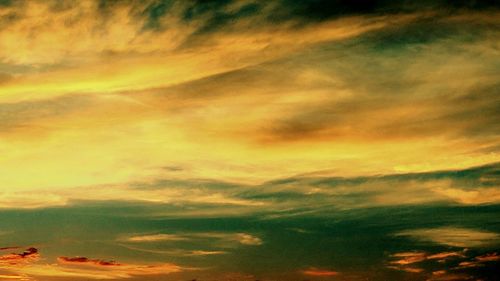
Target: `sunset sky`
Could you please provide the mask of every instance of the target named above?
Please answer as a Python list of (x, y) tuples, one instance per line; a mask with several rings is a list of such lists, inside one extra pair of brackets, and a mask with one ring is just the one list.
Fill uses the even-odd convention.
[(313, 0), (0, 0), (0, 280), (49, 281), (97, 280), (162, 281), (445, 280), (495, 280), (500, 262), (500, 7), (497, 1)]

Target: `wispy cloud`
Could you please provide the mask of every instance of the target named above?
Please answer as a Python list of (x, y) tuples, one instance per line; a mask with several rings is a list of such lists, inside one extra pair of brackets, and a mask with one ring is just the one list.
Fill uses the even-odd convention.
[[(298, 4), (287, 1), (216, 1), (211, 4), (187, 1), (127, 1), (109, 5), (95, 0), (61, 5), (59, 1), (23, 1), (1, 7), (0, 57), (1, 65), (0, 131), (4, 157), (0, 160), (2, 184), (9, 192), (102, 185), (118, 185), (158, 178), (167, 172), (181, 178), (206, 178), (258, 184), (273, 179), (333, 168), (341, 176), (416, 172), (465, 168), (497, 161), (497, 96), (495, 29), (489, 28), (498, 22), (497, 12), (446, 3), (436, 5), (374, 4), (375, 8), (364, 11), (345, 3)], [(484, 202), (472, 194), (466, 194), (458, 199), (467, 202)], [(179, 167), (191, 169), (170, 171), (160, 167)], [(439, 9), (458, 11), (452, 15)], [(489, 190), (491, 197), (498, 197), (494, 190)], [(405, 13), (398, 12), (402, 5)]]
[(0, 274), (0, 278), (7, 280), (32, 280), (27, 277), (22, 276), (18, 275), (8, 275)]
[(485, 263), (493, 262), (497, 262), (500, 261), (500, 256), (496, 253), (491, 253), (480, 256), (477, 256), (472, 259), (473, 260), (463, 261), (459, 263), (457, 268), (459, 269), (464, 268), (470, 268), (481, 267), (485, 265)]
[[(38, 249), (34, 248), (30, 248), (18, 254), (16, 253), (6, 254), (0, 256), (0, 267), (16, 266), (26, 264), (32, 263), (36, 261), (40, 258), (40, 256), (38, 252)], [(8, 247), (7, 248), (3, 248), (3, 250), (16, 249), (18, 248)]]
[[(411, 205), (415, 206), (432, 204), (487, 205), (499, 203), (497, 178), (498, 162), (489, 165), (460, 170), (450, 170), (421, 173), (408, 173), (355, 177), (342, 177), (332, 176), (330, 171), (324, 171), (320, 174), (302, 175), (255, 184), (211, 180), (172, 178), (165, 174), (165, 178), (154, 178), (148, 181), (138, 181), (121, 184), (90, 186), (79, 188), (45, 189), (39, 195), (29, 191), (0, 192), (0, 208), (41, 208), (55, 206), (67, 206), (82, 204), (86, 202), (107, 202), (111, 201), (130, 202), (168, 207), (169, 211), (155, 213), (150, 215), (159, 216), (182, 217), (264, 214), (266, 218), (277, 218), (285, 216), (297, 216), (320, 213), (326, 209), (358, 209), (373, 207)], [(136, 239), (174, 239), (174, 236), (136, 237)]]
[(131, 242), (152, 242), (171, 241), (179, 241), (188, 240), (189, 238), (178, 235), (172, 234), (154, 234), (150, 235), (134, 236), (126, 238), (125, 240)]
[(246, 233), (234, 233), (212, 232), (193, 232), (189, 233), (163, 234), (143, 235), (133, 236), (120, 239), (125, 241), (132, 242), (163, 242), (170, 241), (174, 242), (179, 241), (190, 241), (202, 239), (212, 239), (219, 240), (223, 242), (236, 242), (243, 245), (250, 245), (257, 246), (263, 243), (262, 239), (254, 235)]
[(395, 258), (398, 260), (392, 261), (391, 260), (391, 264), (402, 265), (406, 265), (423, 261), (427, 258), (426, 257), (425, 253), (419, 252), (406, 252), (402, 253), (398, 253), (391, 255)]
[(422, 262), (431, 261), (436, 261), (442, 264), (450, 260), (462, 260), (466, 258), (465, 252), (447, 252), (429, 253), (421, 251), (414, 251), (412, 252), (404, 252), (396, 253), (391, 255), (391, 259), (387, 268), (404, 271), (411, 273), (419, 273), (424, 272), (424, 269), (420, 267)]
[(311, 268), (301, 271), (302, 274), (311, 276), (320, 277), (325, 277), (338, 275), (339, 273), (335, 271), (323, 269), (315, 268), (311, 267), (313, 268)]
[[(305, 278), (350, 278), (341, 266), (376, 256), (374, 247), (355, 258), (338, 259), (320, 250), (316, 262), (298, 264), (298, 254), (277, 261), (257, 260), (255, 252), (273, 253), (277, 237), (286, 242), (308, 239), (307, 248), (334, 223), (374, 217), (373, 222), (348, 224), (366, 226), (368, 235), (399, 249), (385, 249), (381, 272), (434, 279), (458, 279), (498, 261), (496, 255), (481, 256), (500, 243), (498, 229), (487, 220), (500, 204), (500, 114), (498, 48), (500, 13), (497, 1), (358, 1), (230, 0), (22, 1), (0, 0), (0, 210), (17, 229), (0, 236), (13, 245), (41, 241), (54, 240), (43, 259), (36, 248), (0, 248), (0, 279), (116, 279), (125, 278), (148, 279), (150, 275), (185, 271), (177, 262), (192, 259), (201, 265), (211, 259), (228, 261), (227, 270), (246, 272), (233, 257), (272, 267), (286, 267)], [(108, 231), (91, 242), (106, 244), (96, 254), (86, 248), (92, 238), (79, 236), (84, 227), (66, 227), (61, 218), (87, 217), (94, 222), (110, 218)], [(377, 214), (408, 208), (407, 220), (392, 224)], [(233, 276), (221, 274), (219, 279), (255, 280), (263, 276), (238, 272)], [(442, 217), (414, 218), (435, 209), (446, 210)], [(172, 258), (174, 263), (139, 263), (142, 256), (146, 260)], [(112, 210), (128, 223), (119, 224), (106, 215)], [(343, 246), (333, 251), (347, 256), (356, 253), (354, 246), (342, 253)], [(37, 218), (19, 219), (33, 213), (49, 217), (46, 222)], [(471, 211), (463, 220), (454, 216), (456, 210)], [(114, 257), (122, 262), (70, 255)], [(316, 229), (311, 218), (330, 221)], [(484, 218), (472, 213), (472, 209), (488, 210)], [(201, 219), (215, 219), (213, 226), (197, 222)], [(476, 254), (449, 248), (471, 248)], [(100, 255), (117, 246), (122, 251)], [(267, 225), (281, 223), (266, 234)], [(310, 267), (331, 264), (334, 269)], [(228, 218), (240, 221), (221, 225)], [(339, 224), (339, 233), (350, 229)], [(351, 279), (364, 279), (363, 272)], [(51, 232), (52, 222), (59, 227)]]
[(171, 249), (161, 250), (157, 249), (143, 248), (136, 246), (132, 246), (125, 244), (120, 244), (120, 246), (130, 250), (148, 253), (166, 255), (174, 257), (201, 257), (217, 255), (221, 255), (228, 254), (228, 251), (214, 250), (197, 250), (175, 249)]
[(420, 229), (402, 231), (396, 234), (398, 236), (408, 236), (408, 237), (424, 241), (440, 244), (456, 247), (481, 247), (489, 245), (494, 245), (500, 243), (500, 235), (496, 233), (482, 230), (454, 227), (442, 227), (438, 228)]
[[(390, 256), (391, 260), (388, 263), (387, 268), (413, 274), (420, 274), (421, 278), (426, 278), (426, 280), (467, 280), (471, 278), (471, 276), (459, 270), (469, 267), (474, 267), (482, 265), (479, 257), (473, 258), (471, 262), (468, 253), (468, 249), (464, 249), (463, 251), (457, 252), (430, 252), (418, 251), (395, 253)], [(484, 257), (492, 257), (492, 260), (495, 260), (494, 255), (488, 254)], [(453, 264), (459, 265), (453, 268)]]
[(19, 254), (9, 254), (0, 256), (0, 268), (15, 274), (12, 275), (0, 275), (7, 279), (31, 280), (32, 276), (85, 278), (96, 279), (116, 279), (129, 278), (135, 276), (158, 275), (183, 271), (183, 268), (177, 265), (168, 263), (156, 264), (148, 264), (144, 265), (120, 263), (115, 261), (108, 261), (83, 257), (58, 257), (57, 264), (45, 263), (41, 262), (40, 255), (37, 249), (30, 248)]

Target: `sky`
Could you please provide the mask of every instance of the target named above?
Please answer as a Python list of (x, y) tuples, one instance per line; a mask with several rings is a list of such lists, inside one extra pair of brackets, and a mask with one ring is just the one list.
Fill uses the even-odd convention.
[(0, 0), (0, 280), (47, 281), (117, 280), (122, 281), (200, 281), (443, 280), (496, 280), (500, 263), (500, 44), (500, 6), (497, 1), (399, 0), (140, 0)]

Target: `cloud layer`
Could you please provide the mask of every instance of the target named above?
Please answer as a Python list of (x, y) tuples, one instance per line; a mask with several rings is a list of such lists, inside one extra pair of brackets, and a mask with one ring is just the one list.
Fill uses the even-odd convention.
[(494, 1), (275, 0), (168, 0), (122, 1), (0, 0), (0, 240), (7, 245), (33, 245), (37, 248), (0, 247), (0, 280), (67, 281), (118, 279), (171, 281), (186, 280), (417, 280), (490, 280), (498, 261), (500, 186), (499, 5)]
[[(126, 1), (113, 4), (91, 1), (63, 4), (59, 1), (18, 1), (2, 6), (1, 59), (0, 131), (2, 152), (0, 182), (8, 191), (49, 189), (155, 180), (168, 171), (171, 178), (205, 178), (256, 184), (272, 179), (321, 170), (336, 170), (339, 176), (350, 176), (466, 168), (498, 161), (498, 100), (496, 31), (497, 11), (488, 5), (436, 3), (417, 5), (369, 2), (367, 10), (346, 2), (297, 4), (286, 1), (215, 1), (203, 4), (195, 1)], [(163, 167), (183, 167), (176, 170), (167, 170)]]

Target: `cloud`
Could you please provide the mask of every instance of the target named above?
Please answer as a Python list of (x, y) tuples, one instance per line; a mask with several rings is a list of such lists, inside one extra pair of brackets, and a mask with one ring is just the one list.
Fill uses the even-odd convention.
[(263, 243), (261, 239), (255, 236), (249, 234), (243, 233), (238, 233), (236, 238), (239, 242), (240, 243), (244, 245), (252, 245), (257, 246), (262, 244)]
[[(243, 246), (259, 246), (264, 243), (261, 238), (252, 234), (240, 232), (233, 233), (231, 232), (180, 232), (173, 234), (156, 234), (125, 236), (117, 239), (120, 242), (126, 242), (118, 245), (130, 250), (148, 253), (158, 254), (171, 256), (176, 258), (181, 257), (199, 257), (229, 254), (228, 249)], [(161, 249), (159, 245), (154, 243), (171, 243), (167, 249)], [(211, 249), (193, 249), (193, 247), (207, 247)], [(149, 247), (152, 243), (154, 247)], [(171, 247), (181, 247), (177, 249)], [(137, 246), (139, 244), (142, 246)]]
[(155, 234), (151, 235), (134, 236), (126, 238), (126, 241), (131, 242), (152, 242), (171, 241), (179, 241), (188, 240), (188, 238), (182, 236), (171, 234)]
[(452, 258), (465, 257), (463, 253), (459, 252), (441, 252), (443, 253), (438, 253), (427, 256), (427, 259), (436, 259), (439, 261), (444, 261), (445, 259)]
[[(485, 137), (497, 135), (496, 125), (498, 117), (495, 107), (499, 101), (492, 95), (498, 88), (498, 84), (491, 72), (493, 66), (467, 59), (482, 52), (478, 48), (487, 48), (490, 57), (495, 55), (494, 43), (490, 40), (488, 35), (476, 37), (472, 42), (463, 42), (462, 29), (453, 29), (447, 19), (439, 19), (430, 24), (426, 21), (409, 24), (402, 27), (387, 28), (347, 45), (346, 49), (330, 47), (321, 49), (301, 61), (315, 61), (319, 64), (325, 64), (320, 68), (323, 75), (336, 78), (337, 83), (324, 87), (336, 93), (315, 104), (301, 104), (291, 111), (278, 117), (271, 124), (264, 124), (262, 129), (268, 132), (262, 136), (264, 143), (308, 142), (310, 140), (337, 141), (344, 140), (361, 141), (366, 138), (382, 141), (397, 140), (408, 141), (414, 138), (424, 138), (460, 136), (464, 138), (481, 140)], [(452, 71), (454, 64), (462, 70), (463, 76), (459, 81)], [(430, 62), (437, 60), (447, 60), (441, 67), (437, 67)], [(437, 96), (446, 100), (445, 104), (435, 102)], [(440, 87), (436, 86), (441, 81), (448, 81)], [(389, 49), (393, 50), (397, 55), (390, 56)], [(439, 34), (433, 34), (431, 30), (438, 30)], [(396, 68), (401, 74), (392, 73)], [(375, 59), (378, 66), (372, 66)], [(476, 83), (479, 78), (483, 83)]]
[(472, 276), (467, 274), (459, 273), (448, 273), (440, 271), (439, 270), (439, 274), (431, 276), (431, 277), (426, 280), (431, 281), (453, 281), (470, 280), (474, 277)]
[(276, 8), (279, 7), (281, 11), (277, 11), (277, 19), (288, 19), (298, 17), (303, 19), (304, 25), (313, 22), (326, 20), (352, 14), (387, 14), (403, 12), (411, 12), (423, 10), (432, 11), (432, 10), (439, 11), (444, 10), (449, 11), (466, 9), (473, 10), (479, 10), (496, 6), (490, 1), (479, 2), (469, 1), (464, 1), (452, 2), (439, 0), (439, 1), (411, 3), (404, 1), (346, 1), (340, 0), (330, 1), (326, 0), (299, 2), (291, 0), (280, 0)]
[(163, 250), (153, 249), (149, 249), (131, 246), (123, 244), (119, 244), (123, 247), (130, 250), (148, 253), (167, 255), (174, 257), (202, 257), (206, 256), (219, 255), (227, 254), (230, 253), (226, 251), (214, 250), (196, 250), (174, 249)]
[(486, 264), (492, 262), (496, 262), (500, 260), (500, 256), (496, 253), (490, 253), (480, 256), (476, 256), (473, 260), (465, 261), (460, 262), (457, 267), (458, 269), (469, 268), (483, 267)]
[(460, 260), (466, 258), (464, 252), (446, 252), (430, 253), (419, 251), (415, 251), (411, 252), (404, 252), (396, 253), (391, 255), (391, 259), (387, 268), (404, 271), (411, 273), (420, 273), (426, 271), (422, 268), (418, 267), (414, 264), (419, 264), (423, 263), (427, 261), (436, 261), (442, 264), (446, 262), (451, 259), (455, 260), (460, 259)]
[(480, 256), (475, 257), (475, 259), (481, 262), (489, 262), (496, 261), (500, 260), (500, 255), (497, 254), (499, 253), (494, 252), (496, 253), (492, 253)]
[(87, 190), (91, 189), (95, 191), (92, 195), (77, 189), (68, 189), (47, 191), (44, 195), (34, 195), (30, 192), (6, 192), (0, 193), (0, 207), (9, 208), (36, 208), (52, 206), (63, 206), (72, 204), (79, 201), (123, 201), (146, 202), (154, 204), (171, 204), (175, 205), (184, 204), (222, 206), (230, 206), (255, 208), (267, 204), (256, 200), (250, 200), (236, 197), (227, 192), (211, 190), (203, 187), (188, 189), (184, 186), (174, 186), (176, 187), (150, 189), (135, 188), (129, 184), (129, 186), (123, 185), (108, 186), (105, 188), (98, 186), (91, 187)]
[(436, 188), (435, 191), (440, 194), (442, 194), (454, 200), (464, 204), (474, 204), (497, 203), (500, 201), (500, 190), (496, 187), (494, 188), (484, 188), (477, 190), (465, 190), (453, 188)]
[[(429, 277), (427, 280), (454, 280), (459, 276), (461, 277), (457, 280), (461, 280), (465, 275), (461, 274), (449, 273), (445, 270), (450, 268), (449, 264), (457, 263), (461, 264), (467, 258), (466, 253), (466, 248), (462, 252), (444, 252), (430, 253), (422, 251), (403, 252), (392, 254), (387, 268), (415, 274), (424, 274)], [(438, 262), (433, 264), (429, 267), (429, 262)], [(430, 267), (435, 271), (428, 272)], [(436, 268), (443, 268), (443, 270), (436, 270)]]
[(8, 247), (0, 247), (0, 251), (10, 250), (15, 249), (19, 249), (22, 247), (15, 246), (12, 246)]
[(84, 108), (90, 106), (95, 105), (96, 101), (87, 96), (81, 95), (83, 96), (60, 97), (55, 99), (39, 101), (31, 101), (12, 103), (0, 103), (0, 120), (2, 120), (2, 124), (0, 126), (0, 132), (6, 132), (14, 130), (21, 130), (27, 127), (33, 126), (34, 123), (53, 118), (70, 115), (74, 110)]
[(470, 256), (477, 252), (468, 249), (458, 252), (434, 252), (416, 251), (395, 253), (390, 256), (388, 263), (387, 268), (410, 273), (417, 273), (427, 280), (470, 280), (476, 277), (474, 269), (481, 268), (489, 269), (487, 266), (494, 266), (494, 262), (496, 262), (500, 259), (496, 252), (481, 254), (483, 255)]
[(234, 233), (212, 232), (187, 232), (189, 233), (162, 234), (134, 236), (123, 239), (129, 242), (151, 242), (174, 241), (191, 241), (195, 239), (217, 239), (222, 241), (231, 242), (237, 242), (244, 245), (260, 245), (263, 243), (260, 238), (251, 234), (245, 233)]
[(339, 274), (338, 272), (334, 271), (321, 269), (315, 268), (311, 268), (301, 271), (302, 274), (311, 276), (322, 277), (334, 276)]
[(57, 262), (64, 264), (79, 264), (83, 265), (100, 266), (122, 266), (121, 264), (117, 263), (114, 261), (92, 260), (85, 257), (71, 257), (73, 258), (67, 257), (59, 257)]
[[(42, 259), (38, 249), (31, 247), (20, 253), (15, 253), (0, 255), (0, 269), (4, 270), (11, 275), (0, 274), (5, 279), (35, 280), (31, 277), (41, 276), (66, 277), (98, 279), (112, 279), (129, 278), (135, 276), (155, 275), (166, 274), (183, 271), (183, 268), (171, 263), (143, 264), (132, 264), (96, 259), (92, 259), (85, 257), (61, 257), (57, 258), (57, 264), (52, 263), (42, 263), (46, 259)], [(2, 247), (0, 251), (17, 249), (20, 247)], [(212, 254), (200, 252), (195, 254)]]
[[(162, 217), (202, 217), (262, 214), (267, 218), (277, 218), (285, 216), (299, 216), (309, 214), (320, 214), (327, 210), (363, 209), (369, 207), (382, 207), (408, 205), (415, 206), (422, 206), (430, 204), (459, 205), (468, 206), (489, 205), (497, 203), (497, 178), (498, 163), (470, 168), (462, 170), (448, 170), (423, 173), (408, 173), (353, 177), (339, 177), (332, 175), (333, 171), (326, 171), (270, 181), (259, 184), (251, 184), (212, 180), (173, 178), (168, 171), (165, 178), (156, 178), (146, 181), (138, 181), (115, 185), (84, 186), (85, 188), (46, 189), (40, 195), (30, 191), (0, 192), (0, 208), (20, 209), (43, 208), (54, 206), (68, 206), (92, 203), (101, 204), (114, 201), (148, 205), (167, 208), (163, 212), (159, 209), (152, 215)], [(156, 236), (137, 237), (134, 239), (171, 239), (175, 236)]]
[(404, 253), (397, 253), (392, 255), (393, 257), (398, 258), (397, 260), (393, 261), (391, 261), (391, 264), (402, 265), (406, 265), (414, 263), (417, 263), (426, 260), (426, 256), (425, 253), (417, 252), (406, 252)]
[[(40, 258), (40, 254), (38, 253), (38, 249), (34, 248), (28, 248), (28, 249), (19, 254), (15, 253), (8, 254), (2, 255), (0, 257), (0, 267), (18, 266), (20, 265), (29, 264), (35, 262)], [(3, 250), (12, 249), (14, 248), (12, 247), (6, 247), (8, 248), (3, 248)]]
[(215, 251), (197, 250), (193, 250), (195, 251), (191, 251), (186, 254), (188, 256), (201, 256), (216, 255), (227, 254), (227, 252), (225, 251)]
[(1, 73), (0, 71), (0, 86), (3, 83), (5, 83), (12, 79), (12, 76), (8, 74), (5, 73)]
[(59, 263), (65, 265), (88, 267), (96, 267), (104, 269), (110, 271), (110, 276), (123, 276), (146, 275), (152, 275), (167, 274), (181, 271), (183, 269), (181, 267), (176, 265), (167, 263), (163, 264), (145, 265), (128, 264), (124, 264), (113, 261), (107, 261), (94, 259), (90, 259), (85, 257), (59, 257), (58, 260)]
[[(167, 171), (161, 167), (190, 167), (177, 173), (173, 177), (204, 178), (258, 184), (273, 179), (334, 168), (340, 176), (352, 176), (467, 168), (496, 161), (499, 155), (484, 151), (496, 145), (496, 69), (494, 64), (496, 31), (490, 28), (497, 21), (496, 12), (475, 8), (459, 9), (444, 2), (438, 5), (418, 5), (375, 3), (373, 8), (362, 10), (342, 1), (331, 4), (298, 4), (287, 1), (220, 1), (203, 3), (187, 1), (127, 1), (109, 5), (93, 0), (62, 5), (57, 1), (24, 1), (1, 8), (2, 21), (0, 71), (9, 75), (0, 88), (0, 133), (7, 157), (0, 159), (2, 184), (9, 191), (51, 189), (98, 185), (118, 185), (159, 178)], [(453, 15), (440, 9), (458, 11)]]
[(11, 279), (32, 280), (31, 277), (57, 277), (99, 279), (115, 279), (130, 278), (136, 276), (158, 275), (179, 272), (183, 270), (180, 266), (168, 263), (143, 265), (118, 263), (114, 261), (108, 261), (95, 259), (91, 259), (84, 257), (59, 257), (56, 264), (43, 264), (39, 263), (39, 255), (37, 249), (31, 248), (21, 254), (4, 255), (0, 259), (0, 266), (7, 265), (5, 269), (18, 275), (10, 275)]
[[(262, 18), (255, 14), (248, 20), (240, 18), (228, 26), (243, 32), (228, 32), (216, 29), (215, 35), (206, 33), (212, 15), (221, 18), (221, 12), (185, 22), (184, 18), (189, 10), (202, 9), (203, 3), (189, 4), (185, 1), (176, 1), (168, 10), (168, 16), (155, 19), (143, 16), (150, 11), (158, 11), (159, 7), (152, 0), (148, 2), (109, 6), (104, 15), (98, 1), (77, 2), (60, 11), (51, 10), (50, 3), (27, 2), (23, 5), (8, 7), (4, 14), (16, 13), (16, 20), (5, 26), (0, 35), (0, 46), (9, 54), (0, 57), (2, 61), (15, 65), (21, 64), (34, 66), (34, 71), (39, 72), (39, 65), (49, 65), (49, 71), (19, 78), (13, 87), (8, 87), (1, 92), (6, 94), (1, 98), (11, 98), (37, 91), (37, 98), (60, 95), (66, 92), (85, 91), (113, 91), (124, 89), (158, 87), (190, 80), (238, 68), (282, 56), (283, 50), (275, 49), (301, 38), (293, 44), (299, 49), (312, 43), (353, 36), (371, 29), (382, 27), (386, 23), (366, 21), (362, 18), (342, 21), (342, 26), (328, 22), (314, 26), (315, 36), (311, 36), (312, 28), (292, 29), (285, 25), (255, 25)], [(162, 25), (166, 27), (157, 29), (143, 28), (149, 25)], [(353, 23), (348, 30), (343, 24)]]
[(500, 237), (497, 233), (486, 231), (473, 229), (453, 227), (442, 227), (438, 228), (420, 229), (402, 231), (396, 234), (396, 236), (407, 236), (419, 240), (455, 247), (461, 247), (465, 248), (476, 247), (482, 247), (490, 245), (494, 245), (500, 242)]
[(26, 281), (33, 280), (28, 277), (17, 275), (8, 275), (0, 274), (0, 278), (4, 279), (5, 280), (22, 280)]
[(220, 245), (224, 247), (232, 246), (230, 245), (235, 242), (239, 244), (245, 245), (256, 246), (262, 245), (263, 243), (262, 239), (258, 237), (251, 234), (245, 233), (235, 233), (213, 232), (202, 232), (198, 233), (190, 233), (186, 235), (198, 239), (215, 239), (220, 241)]
[(387, 268), (403, 271), (409, 273), (420, 273), (424, 272), (424, 269), (416, 267), (408, 266), (387, 266)]
[[(0, 209), (40, 209), (56, 207), (58, 213), (86, 206), (133, 206), (141, 210), (131, 215), (159, 219), (242, 217), (273, 223), (270, 219), (352, 216), (374, 210), (399, 210), (401, 206), (424, 213), (433, 208), (489, 209), (500, 203), (499, 125), (498, 40), (499, 9), (494, 1), (350, 1), (235, 0), (193, 1), (150, 0), (140, 1), (4, 1), (0, 0), (0, 181)], [(251, 252), (273, 242), (273, 236), (250, 228), (203, 230), (154, 229), (140, 228), (113, 232), (112, 239), (153, 259), (153, 253), (192, 257), (224, 254), (235, 248)], [(78, 257), (61, 257), (58, 264), (46, 264), (29, 251), (0, 256), (2, 262), (35, 275), (110, 279), (130, 277), (149, 272), (176, 270), (174, 264), (145, 265)], [(390, 232), (420, 245), (480, 248), (498, 244), (498, 234), (474, 223), (475, 228), (447, 213), (428, 224), (391, 227)], [(423, 273), (420, 265), (461, 258), (461, 252), (432, 253), (425, 250), (394, 254), (387, 265), (411, 272)], [(290, 237), (320, 235), (314, 228), (312, 233), (288, 233)], [(283, 229), (298, 229), (303, 225), (283, 225)], [(163, 244), (176, 247), (164, 251), (156, 247)], [(318, 274), (334, 271), (310, 268)], [(199, 247), (204, 241), (212, 247)], [(189, 244), (189, 250), (178, 246)], [(89, 207), (80, 212), (93, 212)]]

